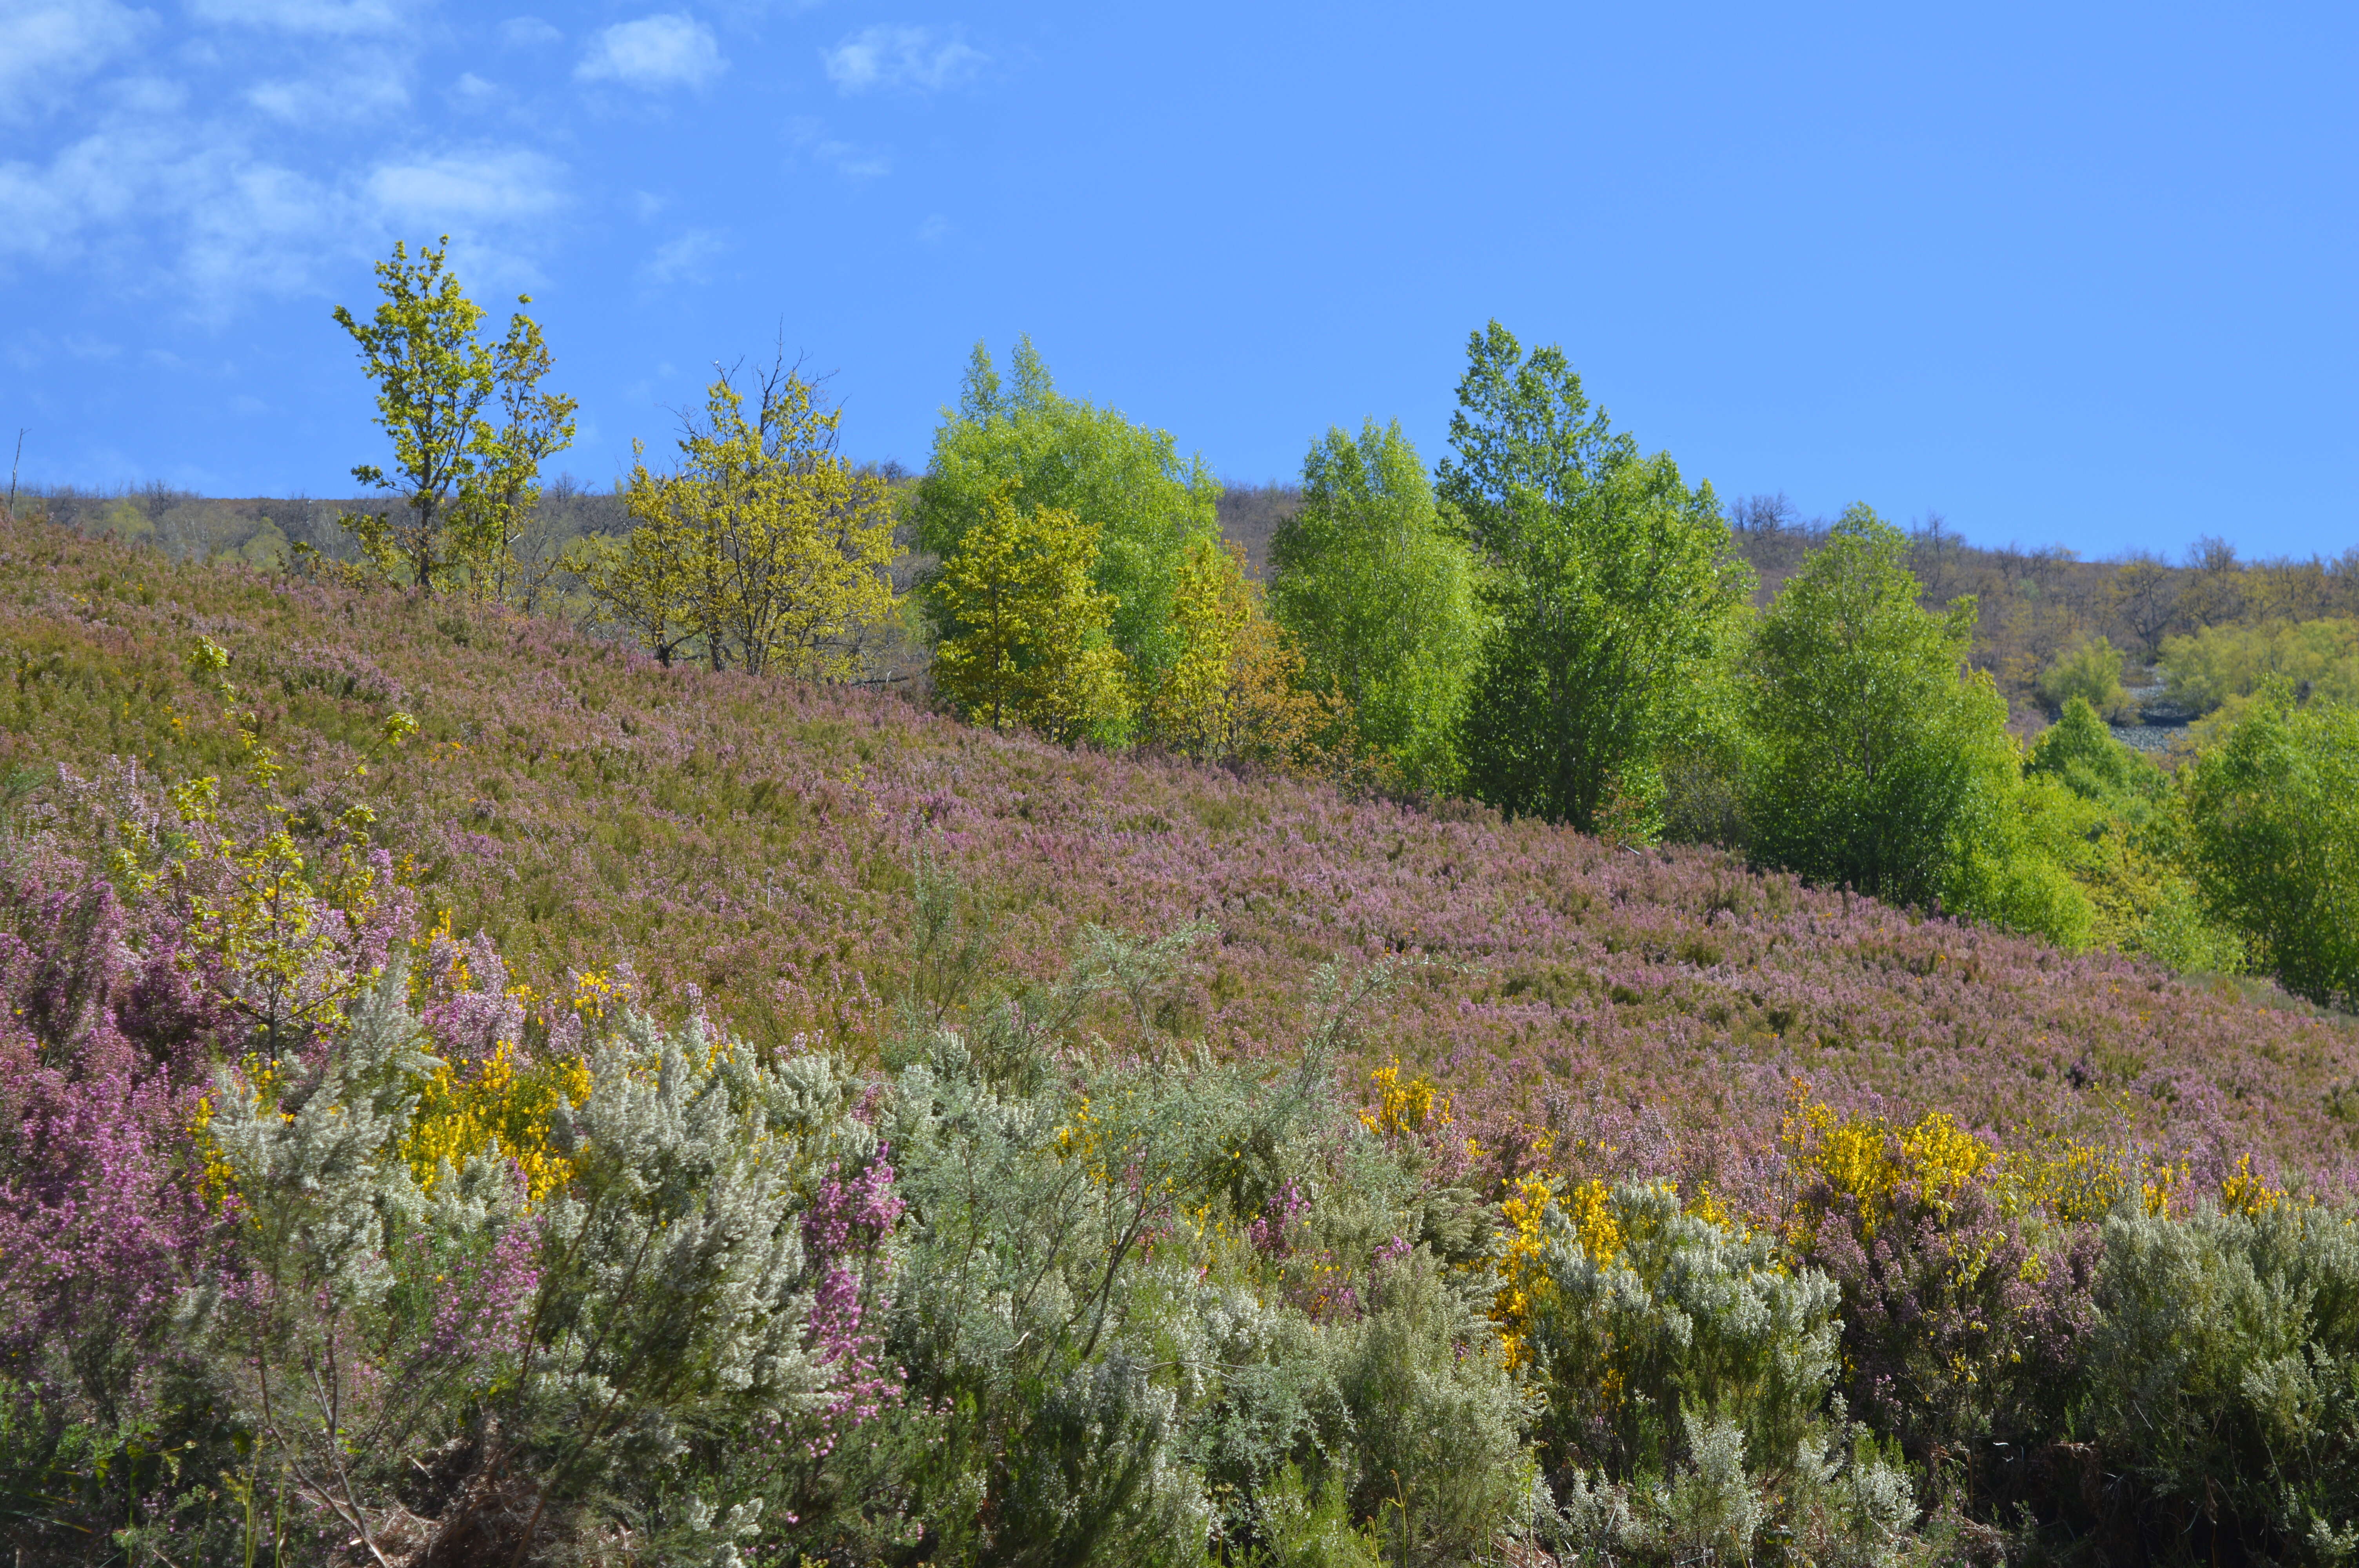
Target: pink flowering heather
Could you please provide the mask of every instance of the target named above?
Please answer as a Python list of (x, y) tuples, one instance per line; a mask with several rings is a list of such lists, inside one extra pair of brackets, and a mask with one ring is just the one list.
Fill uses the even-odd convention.
[(860, 1173), (846, 1181), (834, 1162), (801, 1220), (807, 1260), (816, 1278), (810, 1316), (810, 1347), (819, 1364), (830, 1369), (830, 1386), (819, 1412), (821, 1430), (806, 1442), (811, 1458), (824, 1457), (848, 1430), (860, 1426), (899, 1401), (904, 1386), (900, 1370), (886, 1365), (880, 1323), (890, 1303), (878, 1287), (887, 1266), (882, 1251), (907, 1206), (896, 1192), (888, 1143)]
[[(2116, 955), (2084, 954), (1756, 874), (1709, 849), (1636, 850), (1474, 808), (1347, 799), (1327, 786), (997, 737), (882, 695), (660, 665), (552, 622), (492, 612), (451, 633), (400, 596), (190, 567), (18, 524), (0, 543), (29, 592), (0, 611), (12, 642), (58, 652), (83, 674), (0, 738), (0, 762), (148, 753), (169, 777), (234, 770), (235, 737), (179, 669), (191, 620), (234, 653), (232, 669), (302, 789), (333, 795), (364, 758), (381, 838), (415, 852), (425, 901), (488, 935), (515, 977), (549, 993), (628, 953), (650, 1005), (677, 1011), (693, 985), (714, 1021), (751, 1038), (821, 1037), (856, 1057), (877, 1048), (910, 981), (908, 867), (919, 844), (995, 913), (988, 984), (1049, 975), (1084, 922), (1156, 933), (1201, 916), (1220, 930), (1165, 1022), (1235, 1054), (1288, 1050), (1319, 965), (1388, 966), (1393, 988), (1367, 1019), (1365, 1055), (1343, 1065), (1347, 1096), (1393, 1055), (1443, 1086), (1491, 1180), (1528, 1162), (1707, 1180), (1732, 1191), (1767, 1181), (1775, 1129), (1797, 1077), (1833, 1105), (1908, 1119), (1931, 1108), (2008, 1144), (2063, 1132), (2141, 1144), (2205, 1173), (2251, 1152), (2272, 1179), (2347, 1191), (2359, 1087), (2359, 1031), (2265, 986), (2198, 983)], [(421, 730), (397, 752), (374, 741), (396, 690)], [(321, 647), (363, 648), (375, 676), (320, 676)], [(154, 603), (101, 591), (100, 579), (142, 581)], [(1131, 1024), (1114, 1011), (1089, 1022), (1121, 1047)]]
[(440, 1285), (425, 1348), (434, 1360), (482, 1363), (485, 1358), (520, 1354), (540, 1275), (538, 1260), (541, 1227), (530, 1219), (509, 1225), (483, 1257), (460, 1262)]
[(63, 858), (19, 844), (0, 852), (0, 1347), (18, 1368), (39, 1344), (68, 1347), (84, 1379), (139, 1350), (150, 1325), (216, 1234), (221, 1217), (204, 1200), (202, 1161), (190, 1132), (201, 1117), (201, 1075), (207, 1048), (224, 1021), (189, 984), (168, 941), (142, 929), (108, 887)]

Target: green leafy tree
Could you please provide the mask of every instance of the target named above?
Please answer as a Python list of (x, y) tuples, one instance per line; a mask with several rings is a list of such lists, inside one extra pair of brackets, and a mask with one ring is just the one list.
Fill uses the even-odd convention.
[(2359, 1001), (2359, 711), (2324, 701), (2297, 707), (2283, 684), (2266, 689), (2200, 754), (2185, 781), (2191, 862), (2205, 902), (2215, 916), (2245, 934), (2259, 966), (2274, 971), (2287, 988), (2321, 1003)]
[(448, 236), (440, 249), (422, 246), (413, 262), (402, 243), (375, 270), (384, 300), (365, 323), (340, 305), (332, 315), (358, 344), (365, 373), (376, 385), (376, 421), (393, 440), (394, 467), (361, 464), (352, 470), (356, 481), (399, 495), (401, 505), (388, 514), (364, 514), (344, 518), (371, 561), (390, 576), (405, 569), (413, 585), (430, 592), (446, 584), (461, 555), (454, 534), (498, 438), (483, 411), (493, 397), (500, 376), (494, 353), (475, 338), (484, 313), (446, 267)]
[[(1091, 579), (1112, 600), (1111, 635), (1145, 689), (1154, 689), (1182, 647), (1172, 620), (1180, 568), (1196, 544), (1220, 541), (1216, 510), (1219, 489), (1199, 455), (1182, 461), (1169, 433), (1135, 424), (1117, 411), (1059, 394), (1040, 356), (1024, 338), (1015, 351), (1013, 386), (1004, 386), (985, 347), (978, 343), (970, 361), (959, 409), (944, 414), (927, 473), (916, 488), (910, 513), (919, 547), (947, 559), (990, 511), (993, 499), (1010, 480), (1020, 481), (1027, 505), (1069, 513), (1094, 528), (1099, 541)], [(938, 600), (929, 599), (939, 633), (949, 635)]]
[[(524, 583), (530, 566), (517, 555), (539, 504), (541, 464), (571, 445), (575, 431), (576, 399), (540, 388), (554, 362), (538, 324), (520, 312), (511, 317), (508, 334), (493, 354), (494, 403), (500, 417), (459, 529), (458, 553), (468, 568), (471, 589), (503, 602)], [(518, 296), (518, 304), (530, 304), (530, 296)]]
[(1796, 871), (1816, 883), (1847, 886), (1898, 904), (1945, 900), (1952, 908), (2072, 944), (2087, 936), (2088, 904), (2040, 847), (2049, 822), (2026, 807), (2016, 746), (2006, 731), (2006, 704), (1985, 674), (1963, 672), (1978, 607), (1966, 597), (1938, 615), (1919, 608), (1919, 584), (1906, 566), (1908, 537), (1864, 505), (1851, 507), (1782, 592), (1756, 628), (1744, 702), (1747, 752), (1744, 792), (1748, 841), (1756, 860)]
[(1652, 810), (1662, 753), (1694, 727), (1700, 676), (1724, 647), (1749, 585), (1709, 483), (1689, 489), (1668, 453), (1647, 457), (1590, 404), (1560, 349), (1549, 345), (1526, 357), (1514, 336), (1496, 322), (1472, 337), (1451, 427), (1455, 458), (1440, 464), (1438, 487), (1493, 568), (1484, 591), (1493, 618), (1472, 687), (1462, 739), (1468, 788), (1505, 810), (1591, 827), (1616, 800)]
[(1302, 651), (1305, 678), (1317, 689), (1339, 691), (1349, 703), (1364, 743), (1389, 755), (1412, 783), (1449, 788), (1457, 780), (1456, 736), (1481, 631), (1471, 555), (1462, 538), (1441, 522), (1427, 471), (1397, 421), (1381, 427), (1371, 418), (1356, 441), (1339, 427), (1313, 445), (1303, 464), (1304, 507), (1281, 526), (1272, 543), (1271, 612)]
[(969, 716), (1000, 730), (1031, 727), (1060, 739), (1120, 740), (1132, 719), (1124, 657), (1109, 638), (1113, 598), (1092, 585), (1099, 530), (1071, 512), (1049, 506), (1017, 508), (1009, 485), (990, 499), (980, 524), (966, 531), (933, 584), (939, 613), (951, 630), (935, 650), (935, 684)]
[(2094, 914), (2090, 934), (2097, 944), (2149, 956), (2179, 971), (2231, 972), (2242, 968), (2242, 941), (2235, 932), (2209, 918), (2184, 868), (2185, 821), (2180, 801), (2160, 767), (2117, 740), (2086, 699), (2069, 697), (2061, 718), (2034, 742), (2024, 770), (2029, 812), (2049, 825), (2053, 856), (2087, 897)]
[(2105, 637), (2098, 636), (2086, 640), (2059, 658), (2037, 678), (2036, 691), (2049, 712), (2060, 715), (2070, 701), (2080, 698), (2102, 716), (2126, 717), (2131, 710), (2122, 681), (2122, 654)]

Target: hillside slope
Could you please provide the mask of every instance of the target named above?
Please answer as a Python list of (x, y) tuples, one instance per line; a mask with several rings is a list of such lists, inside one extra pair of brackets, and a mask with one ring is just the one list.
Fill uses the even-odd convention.
[[(0, 773), (25, 770), (20, 815), (45, 811), (60, 763), (82, 774), (124, 755), (165, 782), (234, 771), (240, 749), (220, 697), (191, 682), (184, 660), (199, 634), (232, 651), (231, 676), (318, 822), (359, 801), (378, 810), (380, 840), (411, 855), (426, 903), (493, 937), (519, 975), (543, 988), (625, 961), (658, 1013), (691, 1003), (758, 1035), (822, 1032), (856, 1054), (876, 1048), (911, 976), (912, 867), (922, 851), (993, 913), (990, 974), (1036, 978), (1056, 970), (1084, 922), (1158, 935), (1201, 917), (1218, 928), (1177, 1011), (1221, 1050), (1283, 1050), (1323, 964), (1388, 967), (1355, 1073), (1396, 1056), (1438, 1081), (1487, 1157), (1509, 1162), (1540, 1131), (1591, 1165), (1745, 1182), (1801, 1077), (1823, 1098), (1905, 1116), (1937, 1108), (2010, 1142), (2061, 1134), (2141, 1140), (2211, 1175), (2245, 1149), (2323, 1188), (2348, 1189), (2359, 1051), (2354, 1025), (2261, 988), (2193, 984), (2111, 956), (2068, 957), (2034, 943), (1756, 875), (1710, 851), (1633, 851), (1537, 823), (1341, 798), (1329, 788), (1000, 739), (880, 695), (670, 668), (549, 622), (201, 566), (23, 524), (0, 526)], [(397, 709), (421, 728), (397, 751), (375, 739)]]

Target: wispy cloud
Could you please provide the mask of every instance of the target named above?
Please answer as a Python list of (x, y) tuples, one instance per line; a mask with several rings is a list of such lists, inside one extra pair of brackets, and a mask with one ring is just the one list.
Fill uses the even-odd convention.
[(728, 249), (724, 239), (713, 232), (700, 229), (689, 231), (658, 247), (651, 259), (641, 269), (641, 276), (650, 283), (663, 285), (680, 283), (702, 284), (710, 280), (709, 263)]
[(538, 47), (560, 41), (563, 35), (557, 27), (537, 16), (522, 16), (504, 20), (497, 30), (502, 42), (510, 48), (527, 48)]
[(319, 60), (302, 76), (263, 81), (247, 90), (245, 100), (261, 112), (282, 122), (307, 126), (333, 122), (361, 122), (405, 107), (409, 101), (408, 60), (389, 52), (362, 49), (346, 52), (339, 59)]
[(457, 154), (380, 164), (366, 176), (362, 188), (381, 215), (397, 224), (448, 225), (469, 228), (540, 221), (564, 206), (564, 167), (541, 153), (521, 148)]
[(132, 9), (111, 0), (37, 0), (33, 3), (0, 6), (0, 115), (16, 116), (59, 100), (91, 73), (135, 46), (157, 19), (152, 12)]
[(406, 25), (408, 7), (398, 0), (192, 0), (188, 10), (201, 21), (243, 25), (315, 36), (356, 36), (391, 33)]
[(666, 13), (609, 27), (594, 36), (574, 75), (582, 81), (612, 81), (648, 90), (677, 86), (698, 86), (726, 68), (711, 29), (684, 15)]
[(884, 87), (933, 92), (965, 81), (988, 59), (952, 35), (929, 27), (877, 25), (853, 34), (821, 54), (827, 75), (844, 94)]
[(891, 172), (891, 163), (888, 150), (863, 147), (828, 135), (819, 120), (800, 116), (788, 124), (789, 139), (796, 150), (816, 163), (849, 179), (878, 178)]
[(19, 160), (0, 165), (0, 252), (47, 264), (93, 267), (136, 287), (165, 284), (198, 314), (217, 314), (233, 298), (301, 287), (324, 246), (333, 246), (353, 221), (352, 204), (332, 189), (264, 157), (218, 129), (169, 117), (120, 117), (58, 151), (46, 165)]
[(468, 70), (461, 74), (446, 90), (446, 96), (456, 105), (464, 109), (480, 109), (487, 106), (500, 98), (501, 91), (495, 84)]

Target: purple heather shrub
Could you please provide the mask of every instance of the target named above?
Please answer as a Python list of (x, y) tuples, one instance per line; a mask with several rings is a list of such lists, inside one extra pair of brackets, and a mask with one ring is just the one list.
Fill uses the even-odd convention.
[(27, 1368), (38, 1348), (63, 1349), (90, 1392), (107, 1399), (119, 1390), (95, 1386), (124, 1372), (124, 1358), (141, 1352), (158, 1313), (218, 1233), (222, 1218), (203, 1199), (204, 1168), (192, 1131), (205, 1114), (200, 1074), (225, 1018), (188, 983), (168, 934), (147, 927), (118, 901), (112, 887), (46, 845), (16, 843), (0, 849), (0, 988), (8, 1013), (0, 1022), (0, 1329), (11, 1364)]
[(1854, 1414), (1899, 1441), (1918, 1462), (1986, 1437), (2016, 1441), (2047, 1429), (2058, 1411), (2096, 1320), (2093, 1293), (2103, 1243), (2094, 1226), (2051, 1227), (2044, 1238), (2033, 1233), (2038, 1221), (2006, 1215), (1990, 1182), (1978, 1178), (1951, 1192), (1929, 1195), (1919, 1182), (1901, 1181), (1881, 1203), (1812, 1178), (1799, 1196), (1793, 1244), (1800, 1261), (1831, 1276), (1842, 1292), (1843, 1388)]
[(466, 1363), (480, 1371), (490, 1358), (520, 1355), (540, 1276), (538, 1259), (542, 1238), (539, 1223), (528, 1217), (505, 1227), (487, 1251), (454, 1264), (455, 1273), (445, 1277), (426, 1336), (425, 1347), (430, 1360)]
[(1270, 1195), (1262, 1213), (1252, 1220), (1246, 1234), (1256, 1249), (1266, 1256), (1283, 1256), (1288, 1249), (1288, 1231), (1292, 1223), (1311, 1207), (1309, 1198), (1290, 1177), (1280, 1182)]
[(437, 931), (429, 942), (419, 970), (424, 999), (419, 1019), (437, 1044), (438, 1053), (452, 1062), (474, 1065), (491, 1060), (504, 1044), (514, 1050), (524, 1044), (527, 1008), (510, 982), (506, 966), (487, 935), (480, 931), (464, 944), (453, 940), (446, 931)]
[(829, 1370), (827, 1390), (819, 1411), (820, 1431), (806, 1441), (809, 1456), (818, 1459), (832, 1451), (846, 1432), (870, 1422), (900, 1400), (905, 1387), (901, 1369), (886, 1365), (882, 1325), (891, 1304), (883, 1289), (890, 1273), (886, 1246), (907, 1206), (895, 1189), (889, 1143), (881, 1145), (865, 1168), (846, 1181), (833, 1162), (801, 1218), (807, 1261), (816, 1276), (808, 1337), (814, 1360)]

